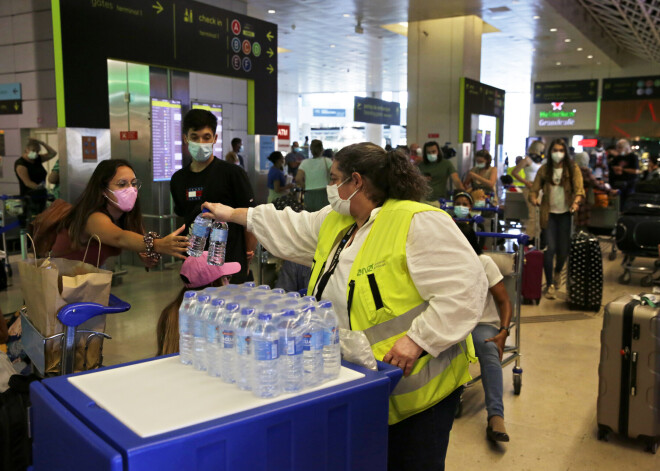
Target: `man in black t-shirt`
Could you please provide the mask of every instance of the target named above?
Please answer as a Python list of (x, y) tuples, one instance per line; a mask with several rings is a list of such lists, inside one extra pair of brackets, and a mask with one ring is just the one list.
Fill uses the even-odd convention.
[[(213, 145), (217, 139), (216, 131), (217, 120), (212, 113), (201, 109), (192, 109), (183, 118), (183, 138), (193, 159), (191, 163), (174, 174), (170, 182), (170, 189), (174, 204), (174, 212), (185, 219), (186, 231), (190, 228), (195, 218), (201, 211), (201, 203), (206, 202), (217, 202), (236, 207), (254, 207), (254, 196), (246, 173), (242, 168), (219, 159), (213, 156)], [(226, 254), (226, 262), (240, 262), (242, 271), (232, 276), (232, 282), (239, 283), (246, 281), (249, 261), (253, 255), (257, 240), (240, 225), (230, 223)]]
[(630, 143), (626, 139), (622, 139), (617, 142), (616, 146), (617, 156), (613, 157), (610, 164), (609, 181), (612, 188), (620, 190), (621, 204), (623, 205), (628, 195), (632, 193), (640, 172), (638, 158), (636, 154), (631, 151)]

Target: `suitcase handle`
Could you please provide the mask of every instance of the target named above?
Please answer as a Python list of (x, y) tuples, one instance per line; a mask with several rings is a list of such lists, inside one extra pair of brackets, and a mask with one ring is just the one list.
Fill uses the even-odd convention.
[(637, 370), (638, 356), (638, 352), (633, 352), (631, 358), (632, 358), (631, 369), (631, 387), (630, 392), (631, 396), (636, 396), (637, 391), (636, 388)]

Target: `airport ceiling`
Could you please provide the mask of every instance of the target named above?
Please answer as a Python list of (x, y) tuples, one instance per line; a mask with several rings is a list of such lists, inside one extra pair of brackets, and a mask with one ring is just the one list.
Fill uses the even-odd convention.
[(280, 91), (299, 93), (348, 91), (353, 92), (407, 90), (407, 23), (417, 21), (475, 14), (497, 30), (482, 36), (482, 81), (512, 92), (529, 90), (531, 80), (538, 75), (547, 80), (557, 69), (574, 70), (582, 76), (602, 77), (608, 75), (608, 69), (622, 67), (634, 63), (646, 63), (652, 71), (660, 69), (660, 0), (247, 0), (249, 14), (278, 24), (280, 53), (278, 78)]

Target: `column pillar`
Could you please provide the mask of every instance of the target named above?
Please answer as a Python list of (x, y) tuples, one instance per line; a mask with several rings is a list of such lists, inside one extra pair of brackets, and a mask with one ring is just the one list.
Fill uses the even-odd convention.
[[(371, 142), (377, 145), (384, 147), (383, 136), (383, 125), (377, 124), (365, 123), (365, 127), (366, 141)], [(382, 92), (369, 92), (368, 95), (369, 97), (374, 98), (381, 99), (382, 95)]]
[[(484, 23), (479, 17), (470, 16), (409, 22), (408, 33), (408, 87), (407, 138), (408, 144), (417, 143), (421, 145), (428, 140), (437, 140), (441, 146), (448, 140), (457, 148), (459, 121), (460, 93), (460, 77), (466, 77), (476, 80), (480, 80), (481, 48), (481, 37), (484, 30)], [(429, 138), (429, 134), (438, 134), (438, 137)]]

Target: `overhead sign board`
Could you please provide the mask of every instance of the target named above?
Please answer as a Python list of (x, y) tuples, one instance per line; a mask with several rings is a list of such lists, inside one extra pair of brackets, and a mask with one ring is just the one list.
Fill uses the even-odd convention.
[(496, 139), (496, 144), (502, 144), (505, 95), (505, 91), (468, 78), (461, 78), (461, 91), (459, 117), (459, 142), (471, 142), (472, 138), (470, 134), (472, 118), (473, 115), (483, 115), (492, 116), (498, 119)]
[(22, 96), (21, 83), (6, 83), (4, 84), (0, 84), (0, 101), (13, 100), (21, 100)]
[(584, 102), (580, 103), (558, 102), (554, 102), (546, 104), (537, 104), (533, 105), (536, 133), (541, 135), (544, 131), (555, 130), (574, 130), (595, 131), (597, 122), (597, 102)]
[(290, 124), (278, 124), (278, 134), (277, 132), (278, 141), (289, 141), (290, 139)]
[(182, 167), (182, 106), (180, 101), (167, 99), (151, 98), (152, 149), (153, 181), (169, 181), (174, 173)]
[(346, 117), (346, 109), (335, 109), (317, 108), (313, 108), (313, 117)]
[(54, 1), (53, 18), (61, 18), (55, 36), (61, 34), (61, 50), (55, 53), (58, 90), (63, 89), (64, 108), (58, 108), (58, 115), (63, 109), (67, 127), (109, 128), (107, 58), (156, 66), (239, 78), (248, 80), (248, 129), (251, 133), (275, 135), (277, 128), (277, 25), (199, 2), (188, 0), (132, 0), (128, 2), (98, 0), (90, 1)]
[(0, 115), (11, 114), (22, 114), (22, 100), (18, 99), (19, 100), (6, 100), (0, 101)]
[(597, 101), (598, 97), (598, 80), (576, 80), (572, 81), (534, 82), (534, 91), (533, 104), (543, 104), (555, 102), (586, 102)]
[(653, 99), (660, 99), (660, 76), (647, 76), (645, 77), (634, 77), (610, 79), (604, 79), (603, 84), (602, 101), (628, 100)]
[(376, 124), (396, 125), (400, 125), (400, 104), (396, 102), (390, 102), (374, 98), (364, 97), (355, 97), (354, 102), (354, 121)]

